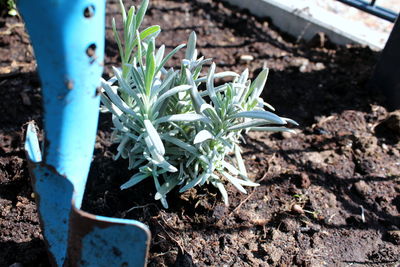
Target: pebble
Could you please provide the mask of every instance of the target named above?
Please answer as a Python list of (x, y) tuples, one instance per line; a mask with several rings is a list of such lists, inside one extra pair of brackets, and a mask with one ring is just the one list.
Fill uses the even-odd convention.
[(323, 63), (319, 62), (318, 61), (315, 65), (314, 69), (318, 71), (323, 70), (325, 69), (325, 65)]
[(299, 205), (298, 204), (294, 204), (291, 209), (292, 211), (299, 214), (303, 214), (304, 212), (303, 208)]
[(241, 55), (240, 57), (240, 61), (243, 62), (249, 62), (254, 60), (254, 57), (250, 55)]
[(281, 135), (283, 139), (288, 139), (292, 137), (292, 133), (288, 132), (281, 132)]
[(361, 196), (363, 197), (367, 195), (368, 195), (371, 190), (371, 189), (367, 183), (365, 181), (361, 180), (354, 184), (354, 188), (357, 193)]
[(305, 173), (303, 171), (300, 175), (300, 184), (301, 188), (308, 189), (311, 184), (311, 182), (308, 175)]

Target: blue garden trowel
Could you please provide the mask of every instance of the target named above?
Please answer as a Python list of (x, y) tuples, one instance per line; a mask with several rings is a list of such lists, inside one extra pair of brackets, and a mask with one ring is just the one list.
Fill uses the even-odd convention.
[(150, 233), (147, 226), (137, 221), (96, 216), (80, 210), (95, 142), (100, 98), (96, 93), (103, 67), (105, 26), (105, 0), (19, 0), (18, 5), (31, 38), (35, 53), (42, 85), (44, 113), (44, 144), (41, 152), (34, 124), (30, 123), (27, 130), (25, 148), (29, 161), (43, 235), (47, 245), (51, 261), (56, 266), (145, 266), (150, 237)]

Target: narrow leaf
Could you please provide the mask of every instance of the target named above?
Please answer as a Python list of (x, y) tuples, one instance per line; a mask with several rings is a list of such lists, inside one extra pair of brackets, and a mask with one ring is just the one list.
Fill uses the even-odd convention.
[(178, 114), (165, 116), (160, 118), (155, 121), (156, 123), (171, 122), (178, 122), (176, 121), (184, 122), (188, 122), (201, 121), (207, 123), (211, 123), (211, 121), (206, 117), (202, 115), (194, 113), (187, 113), (183, 114)]
[(194, 142), (192, 143), (196, 144), (200, 143), (209, 139), (213, 139), (214, 137), (209, 131), (205, 130), (201, 130), (201, 131), (197, 133), (194, 139)]
[(138, 174), (133, 175), (128, 181), (120, 186), (120, 189), (123, 190), (133, 186), (144, 180), (146, 178), (150, 176), (150, 174), (136, 173)]
[(234, 125), (229, 127), (228, 129), (229, 131), (240, 130), (249, 128), (261, 125), (264, 125), (268, 123), (264, 120), (251, 120), (246, 122), (245, 122)]
[(149, 3), (149, 0), (143, 0), (139, 9), (136, 15), (136, 27), (138, 30), (142, 22), (146, 11)]
[(291, 133), (296, 134), (296, 133), (297, 132), (292, 129), (287, 128), (283, 127), (253, 127), (249, 129), (253, 131), (259, 131), (276, 132), (287, 132)]
[(165, 149), (161, 139), (159, 135), (153, 125), (149, 120), (144, 120), (144, 125), (146, 129), (147, 133), (150, 138), (156, 149), (159, 154), (164, 155), (165, 153)]
[(240, 112), (231, 116), (231, 118), (247, 118), (262, 119), (268, 121), (272, 123), (284, 125), (286, 124), (286, 121), (285, 121), (281, 118), (275, 114), (267, 111), (261, 110), (254, 110), (252, 111), (248, 111)]
[(167, 135), (163, 135), (163, 139), (191, 153), (197, 155), (199, 154), (197, 149), (193, 146), (182, 141), (178, 139)]
[(197, 37), (195, 32), (193, 31), (192, 31), (189, 37), (188, 42), (188, 46), (185, 53), (185, 59), (191, 60), (195, 60), (194, 56), (196, 48)]
[(182, 44), (178, 46), (174, 49), (162, 60), (160, 64), (158, 64), (156, 71), (156, 73), (158, 73), (168, 60), (176, 53), (182, 48), (186, 45), (184, 44)]
[[(236, 77), (240, 76), (236, 73), (231, 71), (224, 71), (226, 72), (222, 72), (214, 74), (214, 79), (218, 78), (231, 77)], [(203, 77), (202, 77), (195, 80), (196, 83), (205, 82), (207, 81), (207, 76)]]

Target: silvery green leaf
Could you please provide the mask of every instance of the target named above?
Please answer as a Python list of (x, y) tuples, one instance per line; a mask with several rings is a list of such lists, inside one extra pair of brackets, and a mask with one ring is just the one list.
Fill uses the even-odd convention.
[(154, 43), (154, 39), (152, 39), (150, 43), (148, 50), (147, 48), (146, 59), (146, 70), (145, 81), (146, 95), (149, 96), (150, 96), (151, 89), (154, 79), (155, 72), (156, 68), (155, 63), (155, 59), (153, 47)]
[(213, 139), (214, 137), (209, 131), (205, 130), (201, 130), (201, 131), (197, 133), (194, 139), (194, 142), (192, 143), (197, 144), (203, 142), (210, 139)]
[(116, 160), (120, 157), (122, 153), (125, 148), (125, 147), (129, 140), (129, 136), (124, 136), (121, 141), (117, 148), (118, 154), (114, 156), (114, 160)]
[(190, 67), (190, 65), (191, 61), (187, 59), (183, 59), (182, 62), (183, 65), (189, 67)]
[(205, 114), (209, 117), (211, 117), (212, 121), (218, 125), (222, 125), (223, 124), (219, 116), (214, 108), (210, 105), (206, 103), (203, 103), (200, 107), (200, 113), (204, 113)]
[(120, 7), (123, 21), (125, 23), (127, 19), (127, 16), (125, 8), (122, 0), (119, 0)]
[(107, 108), (107, 109), (115, 115), (119, 117), (119, 116), (124, 113), (116, 106), (111, 102), (107, 96), (102, 93), (100, 97), (101, 101)]
[(144, 159), (138, 159), (136, 160), (132, 161), (134, 162), (130, 162), (129, 167), (129, 169), (133, 169), (139, 166), (147, 160)]
[(136, 113), (130, 109), (128, 105), (117, 95), (119, 94), (114, 93), (114, 91), (108, 83), (102, 81), (102, 87), (105, 91), (112, 102), (122, 111), (135, 117), (137, 117)]
[(131, 177), (128, 181), (120, 186), (120, 189), (123, 190), (133, 186), (144, 180), (146, 178), (150, 176), (150, 174), (137, 173)]
[(174, 177), (173, 177), (167, 181), (162, 185), (160, 187), (158, 190), (158, 191), (155, 196), (155, 200), (159, 200), (164, 197), (165, 198), (166, 198), (166, 194), (170, 192), (175, 186), (177, 186), (180, 181), (175, 175)]
[(295, 121), (289, 118), (284, 118), (282, 117), (283, 120), (296, 126), (299, 126), (299, 124)]
[(160, 64), (158, 64), (158, 66), (156, 70), (156, 72), (159, 72), (161, 69), (170, 58), (182, 48), (186, 45), (184, 44), (182, 44), (178, 46), (174, 49), (162, 60)]
[(150, 161), (157, 166), (165, 170), (165, 171), (172, 172), (176, 172), (178, 171), (177, 168), (172, 165), (168, 162), (162, 157), (162, 160), (158, 161), (153, 159)]
[(193, 161), (197, 158), (197, 155), (193, 154), (195, 155), (190, 156), (190, 157), (186, 162), (186, 163), (185, 167), (188, 168)]
[(220, 171), (221, 174), (230, 182), (231, 182), (234, 187), (235, 187), (241, 192), (245, 194), (247, 194), (247, 192), (243, 187), (238, 181), (240, 179), (235, 178), (229, 174), (223, 171)]
[(199, 184), (200, 185), (204, 185), (207, 180), (208, 180), (211, 175), (211, 173), (212, 172), (208, 171), (203, 175), (201, 176), (203, 176)]
[(211, 121), (206, 117), (202, 115), (194, 113), (184, 113), (186, 114), (182, 114), (170, 115), (162, 117), (156, 120), (155, 123), (172, 122), (178, 122), (176, 121), (184, 122), (188, 122), (201, 121), (207, 123), (211, 123)]
[(124, 89), (124, 91), (128, 91), (131, 90), (131, 89), (122, 76), (122, 74), (118, 68), (112, 67), (113, 71), (115, 75), (115, 78), (116, 76), (119, 83), (120, 87)]
[(165, 45), (161, 45), (161, 46), (158, 50), (156, 54), (156, 66), (158, 67), (160, 64), (163, 58), (165, 50)]
[(165, 153), (165, 149), (161, 139), (159, 135), (153, 125), (149, 120), (144, 120), (143, 122), (146, 129), (148, 135), (156, 150), (160, 155), (164, 155)]
[(174, 137), (169, 136), (165, 134), (164, 136), (163, 134), (163, 139), (182, 148), (183, 149), (193, 154), (198, 155), (198, 150), (193, 146), (182, 141), (181, 140)]
[(166, 171), (171, 172), (175, 172), (177, 171), (176, 167), (175, 167), (165, 160), (165, 159), (156, 149), (149, 136), (146, 136), (144, 139), (151, 155), (151, 158), (147, 157), (146, 156), (144, 152), (143, 154), (150, 162), (159, 167), (164, 169)]
[(186, 77), (188, 81), (188, 83), (192, 86), (190, 92), (193, 104), (194, 107), (197, 113), (201, 113), (200, 111), (201, 105), (205, 103), (205, 102), (201, 97), (199, 93), (196, 85), (192, 78), (192, 76), (191, 72), (187, 69), (186, 70)]
[(275, 111), (275, 108), (273, 106), (266, 102), (263, 102), (264, 106), (265, 106), (270, 109), (270, 110)]
[[(191, 139), (188, 136), (188, 135), (184, 129), (179, 125), (173, 122), (169, 122), (172, 126), (176, 128), (176, 131), (177, 129), (179, 133), (181, 133), (185, 140)], [(173, 131), (169, 131), (170, 134)]]
[(195, 60), (196, 59), (195, 56), (196, 45), (197, 37), (195, 32), (193, 30), (190, 35), (188, 41), (188, 45), (185, 54), (185, 59), (191, 60)]
[(153, 80), (153, 84), (151, 88), (150, 98), (155, 95), (161, 90), (160, 88), (162, 85), (162, 81), (158, 78), (154, 77)]
[(155, 104), (156, 110), (158, 106), (162, 104), (165, 99), (177, 93), (185, 91), (190, 89), (192, 87), (189, 85), (181, 85), (170, 89), (161, 95), (156, 101)]
[(123, 133), (125, 134), (125, 135), (130, 137), (131, 138), (136, 141), (138, 140), (138, 136), (137, 136), (130, 132)]
[(229, 148), (229, 150), (232, 150), (233, 148), (233, 144), (229, 142), (222, 137), (217, 137), (217, 140), (223, 144), (225, 146)]
[[(115, 19), (113, 17), (112, 22), (112, 26), (114, 37), (117, 43), (120, 56), (122, 57), (120, 58), (124, 58), (124, 54), (122, 46), (122, 42), (121, 41), (117, 30), (116, 27)], [(125, 14), (125, 9), (124, 12)]]
[(228, 127), (228, 131), (240, 130), (250, 128), (255, 126), (264, 125), (268, 123), (264, 120), (251, 120), (249, 121), (248, 121), (241, 123)]
[(136, 58), (141, 68), (144, 77), (143, 66), (144, 66), (143, 63), (142, 45), (142, 40), (141, 42), (139, 31), (137, 30), (136, 32), (137, 46)]
[(246, 68), (242, 73), (239, 78), (237, 83), (241, 84), (245, 84), (248, 78), (249, 72), (250, 71)]
[(153, 25), (149, 27), (140, 32), (139, 37), (140, 35), (140, 40), (143, 41), (147, 39), (151, 39), (154, 38), (160, 33), (161, 29), (159, 25)]
[(232, 165), (225, 161), (223, 161), (222, 160), (221, 165), (226, 169), (232, 174), (236, 176), (240, 174), (240, 171), (238, 170)]
[(253, 127), (249, 129), (253, 131), (259, 131), (276, 132), (287, 132), (295, 134), (297, 133), (292, 129), (287, 128), (283, 127)]
[(119, 130), (123, 132), (127, 132), (130, 130), (122, 124), (117, 116), (113, 114), (112, 117), (112, 121), (115, 127)]
[(216, 94), (214, 86), (214, 79), (215, 67), (217, 66), (213, 62), (208, 73), (207, 78), (207, 90), (211, 99), (214, 104), (214, 106), (218, 109), (220, 105), (219, 100), (216, 95)]
[(223, 184), (219, 181), (215, 181), (214, 183), (213, 181), (213, 185), (217, 187), (220, 192), (223, 199), (225, 205), (227, 206), (229, 205), (228, 196), (227, 192)]
[[(126, 44), (125, 51), (126, 52), (129, 45), (132, 41), (131, 34), (132, 34), (132, 30), (135, 31), (136, 27), (136, 22), (132, 22), (134, 21), (135, 14), (134, 16), (135, 9), (132, 5), (128, 11), (128, 15), (124, 25), (124, 40)], [(127, 53), (124, 54), (127, 55)]]
[(237, 181), (237, 182), (244, 186), (256, 187), (261, 185), (259, 184), (249, 180), (244, 180), (233, 177), (238, 180)]
[(250, 101), (251, 101), (259, 97), (264, 88), (268, 75), (269, 71), (268, 67), (267, 69), (263, 69), (257, 77), (250, 86), (250, 89), (248, 93), (247, 92), (246, 100), (251, 94)]
[(207, 173), (203, 173), (203, 174), (198, 176), (192, 180), (179, 190), (180, 193), (184, 192), (194, 187), (200, 183), (204, 177), (205, 175), (206, 177)]
[(140, 26), (142, 22), (146, 11), (148, 7), (149, 1), (150, 0), (143, 0), (140, 7), (137, 12), (136, 17), (136, 28), (138, 29)]
[(231, 118), (245, 118), (262, 119), (271, 122), (271, 123), (284, 125), (287, 123), (284, 120), (275, 114), (267, 111), (261, 110), (254, 110), (252, 111), (248, 111), (240, 112), (231, 116)]
[(241, 154), (240, 148), (236, 143), (234, 151), (237, 163), (240, 173), (242, 173), (243, 174), (245, 179), (248, 180), (248, 177), (246, 168), (243, 160)]
[[(214, 79), (220, 78), (231, 77), (236, 77), (240, 76), (236, 73), (231, 71), (226, 71), (222, 72), (214, 74)], [(207, 80), (207, 76), (203, 77), (202, 77), (195, 80), (194, 82), (198, 83), (202, 82), (206, 82)]]

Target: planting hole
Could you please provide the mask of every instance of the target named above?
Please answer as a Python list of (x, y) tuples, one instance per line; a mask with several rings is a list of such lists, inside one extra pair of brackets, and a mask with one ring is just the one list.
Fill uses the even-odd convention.
[(94, 16), (95, 9), (94, 5), (90, 5), (84, 9), (84, 17), (86, 18), (90, 18)]
[(86, 53), (89, 57), (94, 58), (95, 56), (96, 46), (94, 43), (92, 44), (86, 49)]

